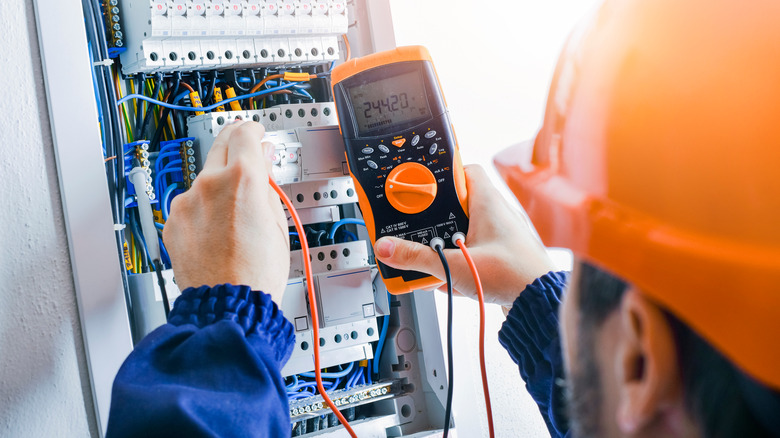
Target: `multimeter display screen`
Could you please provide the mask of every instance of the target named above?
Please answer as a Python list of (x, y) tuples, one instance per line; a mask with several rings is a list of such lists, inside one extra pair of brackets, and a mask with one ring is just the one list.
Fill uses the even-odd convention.
[(360, 85), (348, 89), (353, 108), (359, 135), (364, 135), (378, 130), (391, 129), (398, 125), (406, 124), (414, 120), (425, 120), (431, 118), (431, 112), (427, 99), (421, 73), (417, 70)]

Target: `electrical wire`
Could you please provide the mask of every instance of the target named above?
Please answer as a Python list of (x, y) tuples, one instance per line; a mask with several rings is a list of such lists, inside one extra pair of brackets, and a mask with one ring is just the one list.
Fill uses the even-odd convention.
[(169, 214), (169, 201), (174, 190), (178, 189), (179, 187), (178, 183), (173, 183), (166, 188), (160, 201), (162, 205), (160, 205), (163, 217), (163, 220), (167, 221)]
[(294, 87), (297, 83), (289, 83), (280, 86), (267, 89), (257, 92), (234, 97), (222, 101), (208, 106), (198, 108), (176, 105), (165, 102), (142, 95), (136, 94), (131, 94), (123, 97), (116, 103), (119, 105), (131, 99), (137, 99), (144, 100), (170, 110), (175, 110), (191, 112), (206, 111), (210, 111), (218, 107), (234, 101), (243, 100), (248, 98), (252, 98), (267, 94), (272, 92), (286, 89)]
[(390, 314), (389, 310), (391, 301), (389, 292), (388, 295), (388, 314), (384, 317), (376, 349), (375, 356), (373, 364), (373, 370), (374, 374), (379, 374), (379, 369), (381, 355), (386, 338), (389, 326)]
[(483, 394), (486, 406), (489, 429), (489, 436), (492, 438), (495, 436), (491, 401), (489, 391), (485, 358), (485, 309), (483, 289), (479, 275), (474, 262), (465, 244), (464, 238), (458, 232), (453, 240), (460, 249), (464, 256), (471, 271), (476, 286), (479, 304), (480, 317), (479, 336), (479, 355), (483, 389)]
[(334, 240), (335, 234), (339, 227), (350, 224), (365, 226), (365, 222), (363, 220), (352, 218), (347, 218), (338, 221), (334, 223), (331, 227), (330, 231), (328, 234), (328, 239), (332, 241)]
[[(269, 81), (275, 79), (283, 78), (285, 74), (273, 74), (275, 75), (270, 75), (266, 77), (259, 82), (250, 89), (250, 93), (254, 93), (258, 91), (264, 85)], [(249, 109), (255, 109), (254, 104), (254, 96), (249, 101)]]
[[(146, 130), (152, 115), (153, 115), (153, 112), (147, 103), (146, 105), (142, 105), (145, 109), (145, 115), (142, 124), (137, 132), (139, 138), (145, 138)], [(162, 76), (160, 73), (158, 80), (152, 93), (153, 97), (159, 94), (162, 83)]]
[(342, 37), (345, 47), (346, 54), (345, 55), (345, 61), (343, 62), (347, 62), (351, 60), (351, 49), (348, 38), (346, 34), (343, 34)]
[[(320, 364), (319, 327), (319, 321), (313, 282), (313, 276), (308, 244), (305, 239), (300, 239), (302, 248), (302, 255), (305, 271), (308, 296), (308, 300), (312, 322), (313, 338), (313, 351), (315, 378), (320, 395), (333, 412), (352, 438), (357, 438), (356, 434), (344, 416), (338, 409), (328, 395), (322, 383), (322, 375)], [(288, 209), (299, 235), (304, 235), (304, 229), (299, 216), (292, 203), (282, 189), (269, 176), (269, 183)]]
[(453, 296), (451, 272), (446, 258), (442, 249), (442, 245), (438, 245), (434, 247), (439, 257), (444, 269), (447, 286), (448, 302), (447, 325), (447, 348), (448, 370), (448, 386), (445, 413), (443, 438), (447, 438), (449, 433), (451, 413), (452, 413), (452, 404), (454, 380), (454, 375), (453, 371), (454, 365), (453, 353), (452, 349), (453, 345), (453, 337), (452, 333), (453, 321)]
[[(321, 378), (341, 378), (347, 376), (354, 368), (354, 362), (350, 362), (345, 369), (337, 372), (333, 372), (321, 373)], [(299, 374), (303, 377), (313, 378), (316, 377), (314, 372), (306, 372)]]
[(170, 311), (170, 305), (165, 285), (165, 281), (162, 274), (163, 267), (160, 259), (154, 259), (154, 266), (156, 274), (162, 297), (163, 304), (165, 316), (167, 321)]

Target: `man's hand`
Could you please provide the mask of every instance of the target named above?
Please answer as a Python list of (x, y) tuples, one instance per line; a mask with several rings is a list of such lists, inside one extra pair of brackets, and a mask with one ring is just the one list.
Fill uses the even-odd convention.
[(182, 290), (188, 287), (211, 286), (226, 283), (249, 286), (253, 289), (267, 292), (280, 306), (289, 271), (289, 243), (287, 222), (279, 198), (268, 183), (271, 166), (272, 145), (267, 148), (260, 144), (265, 132), (262, 125), (252, 122), (229, 125), (216, 138), (202, 170), (190, 189), (173, 199), (169, 218), (164, 228), (163, 238), (171, 258), (177, 284)]
[[(509, 307), (526, 285), (555, 268), (544, 247), (536, 238), (525, 219), (510, 207), (491, 183), (485, 171), (479, 166), (466, 166), (466, 173), (470, 219), (469, 229), (466, 243), (477, 266), (483, 286), (486, 301)], [(444, 278), (443, 268), (436, 252), (426, 245), (390, 237), (385, 237), (376, 242), (375, 253), (379, 260), (393, 268), (418, 271), (432, 275), (440, 279)], [(452, 273), (453, 287), (460, 294), (476, 299), (476, 288), (466, 261), (459, 249), (444, 250)]]

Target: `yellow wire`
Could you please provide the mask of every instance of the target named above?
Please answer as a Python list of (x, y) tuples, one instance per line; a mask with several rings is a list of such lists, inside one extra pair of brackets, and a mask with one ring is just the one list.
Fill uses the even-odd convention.
[[(135, 86), (135, 81), (131, 79), (129, 81), (131, 94), (135, 94), (136, 93)], [(137, 104), (137, 99), (133, 99), (133, 114), (137, 114), (138, 110)]]
[[(128, 118), (127, 113), (126, 102), (122, 104), (121, 109), (124, 120), (127, 133), (128, 140), (132, 141), (133, 137), (132, 128)], [(113, 69), (115, 85), (118, 98), (119, 99), (123, 98), (121, 84), (119, 78), (118, 70), (115, 66)]]
[(129, 233), (129, 238), (130, 254), (132, 266), (132, 270), (130, 270), (134, 273), (138, 273), (136, 271), (136, 255), (134, 241), (134, 237), (132, 233)]

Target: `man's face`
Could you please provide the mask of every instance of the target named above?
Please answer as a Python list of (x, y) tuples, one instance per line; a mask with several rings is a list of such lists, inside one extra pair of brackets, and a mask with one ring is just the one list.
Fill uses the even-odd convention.
[(614, 380), (605, 376), (605, 369), (609, 369), (607, 358), (614, 357), (614, 342), (610, 342), (612, 335), (617, 327), (617, 311), (597, 327), (589, 326), (581, 317), (579, 306), (579, 270), (576, 263), (560, 309), (561, 342), (567, 381), (567, 398), (570, 426), (574, 436), (578, 438), (612, 437), (620, 436), (614, 422), (614, 413), (616, 408), (617, 390)]

